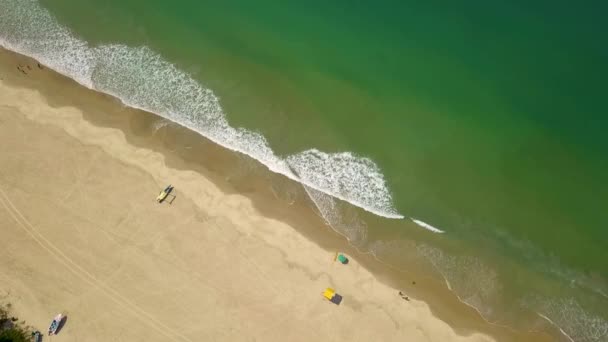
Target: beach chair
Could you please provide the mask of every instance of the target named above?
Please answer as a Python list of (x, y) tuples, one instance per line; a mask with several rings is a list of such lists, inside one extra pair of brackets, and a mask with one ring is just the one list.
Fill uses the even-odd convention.
[(162, 203), (172, 191), (174, 187), (172, 185), (168, 185), (165, 189), (160, 192), (156, 200), (157, 200), (158, 203)]

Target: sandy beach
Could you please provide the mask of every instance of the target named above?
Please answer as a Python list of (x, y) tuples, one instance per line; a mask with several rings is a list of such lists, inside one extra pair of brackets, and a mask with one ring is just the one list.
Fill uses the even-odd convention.
[[(425, 302), (416, 299), (402, 300), (397, 290), (380, 281), (352, 256), (347, 266), (334, 262), (334, 251), (326, 250), (300, 233), (291, 225), (261, 213), (249, 197), (227, 190), (229, 186), (198, 172), (169, 167), (162, 153), (130, 144), (123, 130), (95, 126), (85, 119), (80, 108), (54, 105), (34, 88), (22, 85), (20, 78), (41, 79), (48, 84), (55, 78), (50, 71), (31, 63), (18, 70), (14, 59), (4, 57), (0, 85), (0, 244), (0, 301), (11, 303), (19, 317), (38, 329), (44, 330), (57, 312), (67, 315), (66, 325), (53, 341), (482, 341), (496, 340), (482, 333), (458, 333), (447, 323), (436, 317)], [(158, 191), (168, 184), (176, 186), (172, 204), (155, 202)], [(327, 287), (333, 287), (344, 299), (339, 306), (324, 300), (320, 293)]]

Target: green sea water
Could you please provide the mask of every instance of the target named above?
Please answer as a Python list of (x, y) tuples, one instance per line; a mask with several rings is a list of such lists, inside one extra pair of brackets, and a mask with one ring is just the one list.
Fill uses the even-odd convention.
[(146, 46), (217, 94), (230, 124), (261, 133), (278, 156), (286, 156), (312, 148), (328, 152), (350, 151), (375, 161), (385, 178), (397, 212), (431, 224), (446, 233), (436, 235), (403, 220), (390, 220), (362, 212), (368, 231), (360, 246), (383, 256), (378, 242), (412, 240), (465, 301), (478, 307), (489, 319), (507, 322), (525, 309), (547, 316), (576, 341), (600, 341), (608, 339), (608, 145), (604, 130), (608, 129), (608, 47), (605, 40), (607, 4), (599, 2), (533, 1), (514, 0), (420, 1), (244, 1), (42, 0), (41, 4), (76, 36), (94, 45), (117, 43), (133, 47)]

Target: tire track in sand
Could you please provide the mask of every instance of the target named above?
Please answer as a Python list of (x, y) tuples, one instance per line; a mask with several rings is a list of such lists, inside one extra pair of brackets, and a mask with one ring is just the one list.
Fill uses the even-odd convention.
[(73, 273), (91, 285), (95, 287), (117, 304), (128, 311), (144, 323), (168, 338), (173, 341), (181, 341), (194, 342), (185, 336), (173, 330), (144, 310), (98, 279), (67, 256), (57, 247), (36, 229), (17, 208), (0, 186), (0, 202), (14, 220), (18, 223), (19, 227), (27, 233), (32, 239)]

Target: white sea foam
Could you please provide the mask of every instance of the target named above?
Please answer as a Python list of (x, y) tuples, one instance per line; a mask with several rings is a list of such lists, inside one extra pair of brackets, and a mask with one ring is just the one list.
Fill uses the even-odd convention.
[(601, 317), (593, 314), (584, 309), (576, 299), (572, 298), (547, 299), (539, 297), (527, 300), (538, 310), (537, 314), (559, 329), (561, 333), (567, 337), (570, 341), (593, 342), (608, 341), (608, 321)]
[(552, 325), (558, 329), (564, 336), (566, 338), (570, 341), (573, 342), (575, 342), (565, 331), (556, 324), (551, 319), (546, 316), (542, 314), (537, 312), (537, 316), (538, 315), (547, 321)]
[(302, 183), (315, 189), (326, 193), (372, 212), (378, 215), (390, 218), (404, 218), (392, 206), (392, 200), (383, 176), (377, 165), (370, 159), (357, 156), (350, 152), (340, 153), (325, 153), (315, 149), (312, 149), (286, 157), (289, 166), (295, 173)]
[(500, 298), (503, 291), (502, 283), (499, 278), (499, 274), (493, 269), (489, 267), (478, 258), (471, 256), (458, 256), (450, 255), (440, 249), (424, 244), (418, 244), (416, 247), (417, 252), (428, 260), (433, 266), (445, 279), (449, 287), (458, 297), (461, 301), (477, 310), (485, 319), (495, 320), (494, 303), (497, 298)]
[(193, 130), (222, 146), (247, 155), (261, 162), (272, 171), (286, 176), (301, 183), (310, 188), (343, 200), (377, 215), (389, 218), (403, 218), (392, 205), (392, 198), (380, 169), (371, 159), (359, 157), (352, 153), (326, 153), (313, 149), (282, 158), (275, 154), (264, 137), (256, 132), (230, 126), (215, 94), (190, 76), (147, 47), (130, 47), (119, 44), (92, 46), (58, 23), (54, 17), (34, 0), (0, 0), (0, 45), (6, 48), (34, 58), (49, 67), (75, 80), (86, 87), (115, 96), (128, 106), (150, 111)]
[(367, 227), (364, 221), (359, 218), (357, 214), (353, 211), (340, 205), (336, 199), (324, 193), (306, 186), (303, 187), (319, 212), (328, 225), (337, 232), (347, 238), (350, 244), (356, 247), (367, 241)]
[(444, 233), (444, 231), (429, 224), (417, 219), (411, 218), (412, 221), (416, 224), (430, 231), (437, 233)]

